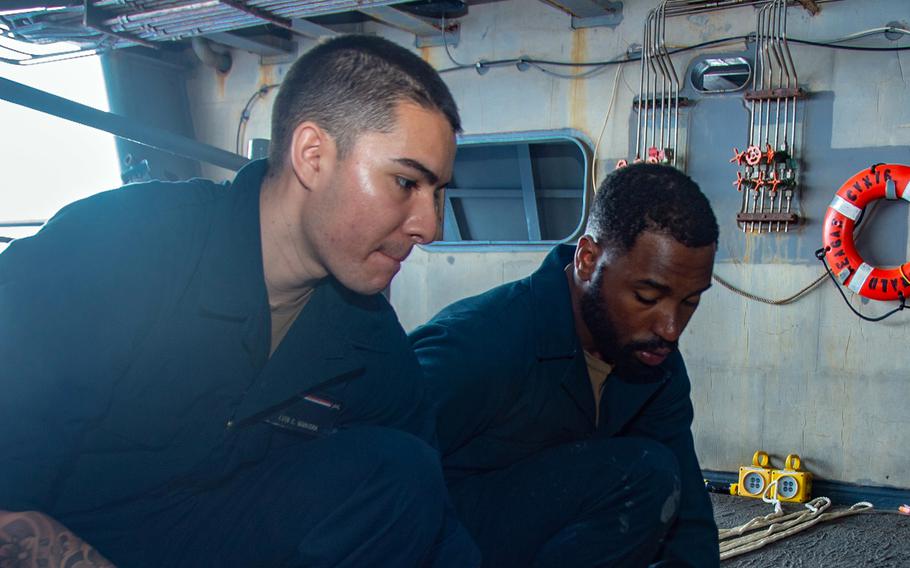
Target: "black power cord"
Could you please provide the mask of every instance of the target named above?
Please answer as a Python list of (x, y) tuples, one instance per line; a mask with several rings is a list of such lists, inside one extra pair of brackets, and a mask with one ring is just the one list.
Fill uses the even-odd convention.
[[(454, 60), (455, 66), (438, 70), (439, 74), (468, 69), (474, 69), (480, 72), (486, 68), (502, 66), (527, 64), (578, 67), (602, 67), (640, 61), (641, 55), (619, 59), (600, 61), (581, 62), (559, 61), (522, 57), (487, 61), (482, 60), (472, 64), (461, 63)], [(910, 46), (880, 47), (874, 47), (843, 45), (835, 43), (819, 42), (794, 38), (787, 38), (788, 42), (803, 45), (853, 51), (886, 52), (898, 52), (910, 50)], [(725, 37), (675, 49), (668, 50), (667, 55), (671, 55), (724, 43), (742, 40), (749, 42), (755, 42), (755, 33), (750, 34)]]
[(251, 116), (251, 111), (252, 107), (257, 100), (266, 96), (270, 90), (279, 86), (279, 84), (267, 84), (261, 86), (247, 101), (242, 111), (238, 124), (235, 139), (235, 153), (242, 155), (241, 140), (244, 126)]
[[(459, 63), (453, 59), (455, 66), (438, 70), (438, 73), (444, 73), (466, 69), (474, 69), (480, 72), (485, 68), (512, 65), (528, 64), (573, 67), (602, 67), (640, 61), (642, 56), (638, 55), (615, 60), (582, 62), (560, 61), (523, 57), (492, 60), (482, 60), (472, 64)], [(712, 40), (692, 45), (669, 50), (668, 55), (675, 54), (739, 40), (746, 40), (753, 36), (741, 35)]]
[(815, 256), (823, 265), (827, 274), (842, 297), (845, 303), (856, 316), (866, 321), (875, 322), (881, 321), (906, 308), (906, 299), (902, 292), (898, 291), (900, 305), (892, 310), (878, 317), (871, 317), (863, 315), (852, 306), (843, 291), (841, 286), (836, 280), (825, 259), (826, 252), (830, 251), (830, 247), (824, 247), (815, 251)]

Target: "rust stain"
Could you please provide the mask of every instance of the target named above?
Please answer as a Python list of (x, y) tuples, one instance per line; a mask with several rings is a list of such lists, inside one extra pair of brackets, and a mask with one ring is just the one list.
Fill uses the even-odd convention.
[(227, 74), (221, 73), (214, 70), (216, 81), (218, 96), (219, 100), (225, 100), (226, 84)]
[(275, 65), (260, 65), (259, 70), (259, 86), (263, 86), (275, 83)]
[[(586, 132), (586, 81), (578, 79), (571, 80), (569, 103), (569, 123), (571, 127)], [(572, 34), (572, 39), (571, 60), (576, 63), (584, 62), (587, 57), (587, 29), (575, 29)], [(572, 71), (577, 73), (580, 68), (576, 68)]]
[(756, 236), (751, 233), (746, 233), (744, 241), (744, 246), (743, 255), (741, 261), (743, 263), (750, 263), (754, 254), (754, 248), (756, 245)]
[(428, 46), (419, 47), (420, 51), (420, 56), (426, 63), (431, 63), (431, 52)]

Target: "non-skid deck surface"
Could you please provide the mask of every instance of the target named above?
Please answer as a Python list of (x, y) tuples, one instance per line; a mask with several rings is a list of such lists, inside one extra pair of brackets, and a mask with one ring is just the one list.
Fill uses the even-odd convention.
[[(820, 523), (798, 534), (768, 545), (761, 549), (722, 562), (723, 568), (910, 568), (910, 516), (899, 515), (894, 509), (887, 510), (876, 508), (869, 512)], [(757, 500), (725, 495), (711, 494), (716, 520), (719, 528), (731, 528), (741, 525), (753, 518), (773, 513), (773, 506)], [(800, 509), (801, 505), (785, 504), (785, 513), (794, 512)], [(834, 503), (828, 511), (841, 510), (849, 505)]]

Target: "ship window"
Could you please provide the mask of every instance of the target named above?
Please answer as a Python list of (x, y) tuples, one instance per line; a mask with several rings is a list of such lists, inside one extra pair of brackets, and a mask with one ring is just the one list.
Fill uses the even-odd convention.
[(695, 90), (701, 93), (723, 93), (736, 91), (744, 87), (751, 77), (751, 66), (748, 60), (742, 57), (708, 57), (695, 62), (691, 67), (690, 80)]
[(588, 168), (587, 147), (578, 137), (557, 133), (525, 133), (511, 135), (463, 137), (459, 142), (452, 181), (446, 189), (444, 210), (443, 237), (437, 244), (506, 244), (561, 241), (573, 236), (580, 229), (585, 209)]

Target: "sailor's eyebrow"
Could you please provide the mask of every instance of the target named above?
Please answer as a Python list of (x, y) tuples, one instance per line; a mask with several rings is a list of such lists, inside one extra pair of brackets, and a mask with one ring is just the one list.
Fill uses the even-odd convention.
[(425, 178), (429, 184), (435, 186), (439, 184), (439, 176), (429, 168), (417, 160), (409, 158), (397, 158), (393, 160), (397, 163), (413, 169), (421, 173)]
[(658, 282), (652, 279), (644, 279), (636, 281), (636, 285), (645, 286), (656, 289), (658, 291), (664, 294), (668, 294), (672, 291), (671, 287), (664, 284)]

